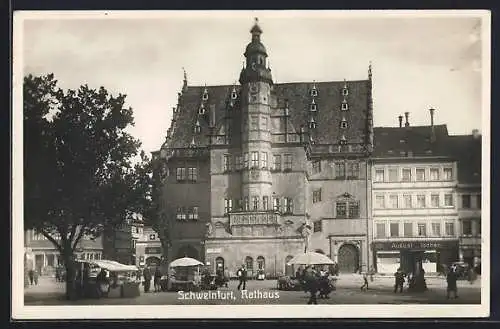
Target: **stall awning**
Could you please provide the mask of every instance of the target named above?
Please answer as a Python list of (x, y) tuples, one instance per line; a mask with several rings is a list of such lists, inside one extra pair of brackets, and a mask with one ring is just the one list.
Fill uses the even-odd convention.
[(101, 268), (105, 269), (111, 272), (127, 272), (138, 271), (138, 270), (137, 266), (133, 265), (125, 265), (115, 261), (107, 260), (96, 260), (94, 261), (90, 261), (90, 263), (96, 265)]

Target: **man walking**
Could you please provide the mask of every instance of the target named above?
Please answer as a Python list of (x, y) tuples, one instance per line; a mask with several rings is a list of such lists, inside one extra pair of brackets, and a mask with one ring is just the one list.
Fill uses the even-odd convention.
[(144, 284), (144, 292), (147, 293), (149, 292), (150, 288), (151, 281), (152, 277), (152, 275), (150, 271), (149, 267), (145, 267), (144, 272), (143, 270)]
[(307, 304), (317, 304), (317, 293), (319, 289), (319, 273), (315, 270), (313, 266), (309, 266), (305, 269), (304, 274), (304, 279), (306, 288), (306, 292), (309, 291), (310, 293), (310, 297)]
[(246, 270), (245, 265), (242, 265), (238, 271), (237, 272), (237, 276), (239, 280), (239, 283), (237, 288), (239, 291), (242, 286), (242, 290), (246, 290), (247, 271)]
[(395, 276), (395, 280), (394, 293), (397, 293), (398, 290), (398, 288), (401, 294), (403, 291), (403, 287), (405, 279), (405, 275), (401, 268), (398, 268), (394, 275)]
[(454, 296), (454, 298), (458, 298), (457, 291), (457, 283), (458, 275), (456, 267), (453, 265), (448, 272), (447, 277), (447, 299), (451, 298), (450, 297), (450, 293), (453, 292)]
[(360, 289), (363, 291), (364, 290), (368, 290), (369, 288), (368, 278), (368, 274), (365, 272), (363, 272), (363, 280), (364, 282)]

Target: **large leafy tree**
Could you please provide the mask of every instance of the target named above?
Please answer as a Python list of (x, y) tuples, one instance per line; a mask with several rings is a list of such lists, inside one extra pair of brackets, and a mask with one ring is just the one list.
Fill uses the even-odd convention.
[[(112, 96), (105, 88), (92, 89), (85, 85), (76, 90), (64, 91), (58, 87), (53, 74), (42, 76), (27, 75), (24, 79), (23, 101), (24, 111), (24, 229), (33, 229), (42, 234), (59, 250), (67, 270), (67, 298), (72, 296), (74, 271), (73, 262), (75, 249), (84, 236), (95, 238), (102, 234), (104, 228), (115, 227), (137, 212), (146, 211), (150, 206), (151, 175), (147, 174), (151, 167), (149, 160), (140, 149), (140, 142), (126, 132), (126, 128), (134, 124), (132, 108), (125, 108), (125, 95)], [(139, 155), (141, 160), (134, 161)]]

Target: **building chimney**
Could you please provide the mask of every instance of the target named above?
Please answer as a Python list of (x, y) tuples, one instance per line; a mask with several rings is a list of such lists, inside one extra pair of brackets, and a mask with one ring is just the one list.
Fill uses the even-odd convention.
[(406, 121), (405, 123), (405, 127), (409, 127), (410, 126), (409, 119), (409, 112), (405, 112), (405, 114), (404, 112)]
[(402, 128), (402, 125), (403, 117), (401, 114), (399, 117), (398, 115), (399, 123), (399, 127)]
[(431, 108), (429, 109), (431, 121), (431, 133), (430, 140), (431, 142), (435, 142), (436, 138), (435, 134), (434, 121), (434, 117), (435, 109)]

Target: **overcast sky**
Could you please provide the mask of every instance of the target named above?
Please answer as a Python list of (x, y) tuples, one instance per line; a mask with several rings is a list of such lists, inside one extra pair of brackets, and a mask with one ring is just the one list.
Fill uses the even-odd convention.
[(23, 73), (42, 74), (53, 72), (63, 88), (76, 88), (85, 82), (95, 89), (102, 85), (112, 92), (127, 94), (127, 102), (134, 110), (136, 125), (130, 132), (143, 142), (143, 148), (148, 152), (158, 149), (163, 142), (182, 83), (183, 74), (182, 67), (186, 69), (190, 85), (202, 85), (231, 84), (237, 81), (244, 60), (243, 52), (250, 39), (249, 31), (257, 15), (263, 32), (262, 41), (267, 49), (275, 82), (350, 80), (366, 79), (369, 62), (373, 63), (374, 126), (394, 126), (398, 124), (397, 116), (408, 110), (412, 125), (429, 125), (429, 107), (437, 108), (435, 124), (447, 124), (451, 134), (471, 133), (472, 129), (481, 129), (481, 22), (478, 18), (452, 15), (419, 17), (399, 14), (384, 16), (321, 12), (248, 12), (233, 13), (151, 13), (129, 18), (113, 13), (96, 17), (80, 18), (76, 15), (57, 18), (28, 19), (23, 22)]

